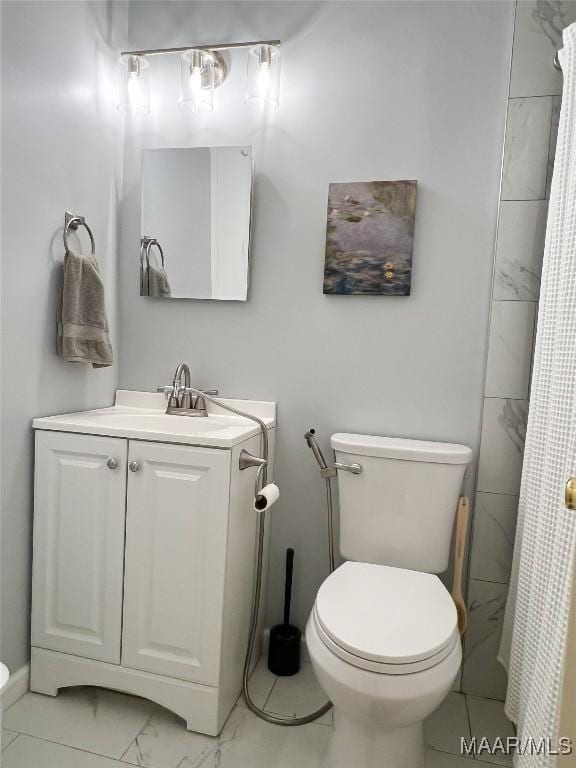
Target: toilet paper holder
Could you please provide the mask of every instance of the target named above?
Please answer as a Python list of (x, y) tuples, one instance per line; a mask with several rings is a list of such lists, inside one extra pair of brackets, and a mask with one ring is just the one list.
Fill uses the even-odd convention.
[(239, 468), (241, 471), (252, 467), (261, 467), (267, 464), (267, 459), (250, 454), (246, 449), (242, 449), (239, 458)]
[(254, 488), (254, 495), (256, 500), (260, 496), (262, 489), (261, 483), (264, 470), (268, 465), (268, 460), (261, 457), (255, 456), (247, 451), (246, 449), (242, 449), (239, 458), (239, 469), (242, 471), (249, 468), (256, 467), (257, 469)]

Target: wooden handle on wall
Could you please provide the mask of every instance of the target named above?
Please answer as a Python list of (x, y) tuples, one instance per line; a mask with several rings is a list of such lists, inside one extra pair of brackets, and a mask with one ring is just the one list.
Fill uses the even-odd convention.
[(465, 633), (467, 622), (467, 612), (462, 591), (462, 582), (464, 558), (469, 518), (469, 499), (465, 496), (461, 496), (459, 500), (456, 519), (455, 544), (454, 575), (453, 579), (452, 596), (457, 609), (459, 630), (461, 635)]

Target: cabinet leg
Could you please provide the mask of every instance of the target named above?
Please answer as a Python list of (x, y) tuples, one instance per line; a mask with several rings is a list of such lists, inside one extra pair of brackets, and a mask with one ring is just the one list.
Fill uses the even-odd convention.
[(34, 663), (34, 660), (32, 660), (30, 672), (30, 691), (54, 697), (58, 695), (59, 691), (59, 687), (43, 670), (41, 665), (39, 666)]
[(53, 697), (57, 696), (59, 692), (59, 688), (48, 685), (41, 685), (31, 681), (30, 688), (32, 692), (41, 694)]

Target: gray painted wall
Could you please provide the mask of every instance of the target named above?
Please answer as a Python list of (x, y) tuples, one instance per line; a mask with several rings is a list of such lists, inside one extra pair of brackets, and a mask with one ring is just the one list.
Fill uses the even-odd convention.
[(55, 354), (56, 295), (61, 272), (63, 216), (66, 209), (85, 214), (96, 238), (101, 269), (107, 285), (108, 307), (116, 355), (118, 351), (116, 312), (117, 261), (116, 252), (117, 205), (120, 186), (122, 123), (111, 99), (117, 54), (127, 29), (127, 4), (119, 2), (3, 2), (2, 9), (2, 240), (2, 343), (1, 524), (2, 546), (2, 626), (0, 656), (13, 671), (25, 663), (29, 655), (30, 574), (33, 471), (33, 443), (31, 420), (35, 416), (110, 404), (117, 381), (117, 368), (99, 370), (62, 362)]
[[(218, 386), (223, 395), (276, 400), (280, 404), (276, 473), (283, 497), (273, 511), (273, 557), (269, 619), (278, 620), (284, 547), (296, 546), (295, 620), (304, 624), (319, 584), (327, 572), (323, 485), (302, 437), (307, 426), (315, 426), (325, 444), (333, 431), (353, 431), (466, 442), (477, 450), (484, 374), (487, 323), (514, 11), (510, 2), (273, 2), (145, 2), (131, 0), (129, 42), (135, 49), (229, 39), (282, 38), (283, 65), (281, 108), (265, 122), (243, 103), (245, 58), (234, 53), (230, 77), (218, 92), (214, 114), (194, 116), (177, 106), (176, 61), (155, 62), (152, 68), (153, 114), (132, 121), (126, 136), (120, 272), (121, 386), (147, 389), (169, 381), (178, 361), (189, 361), (196, 386)], [(204, 146), (210, 144), (253, 144), (256, 174), (250, 299), (246, 304), (200, 301), (159, 301), (138, 296), (139, 208), (139, 157), (142, 146)], [(409, 298), (322, 296), (322, 282), (327, 193), (329, 181), (415, 179), (419, 181), (412, 294)]]

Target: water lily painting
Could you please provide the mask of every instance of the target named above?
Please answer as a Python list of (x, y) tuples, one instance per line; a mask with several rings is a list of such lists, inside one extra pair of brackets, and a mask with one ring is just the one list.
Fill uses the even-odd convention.
[(373, 181), (367, 182), (332, 183), (329, 188), (324, 287), (324, 294), (364, 294), (398, 296), (410, 296), (417, 181)]

